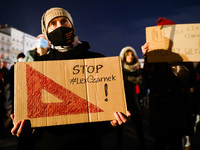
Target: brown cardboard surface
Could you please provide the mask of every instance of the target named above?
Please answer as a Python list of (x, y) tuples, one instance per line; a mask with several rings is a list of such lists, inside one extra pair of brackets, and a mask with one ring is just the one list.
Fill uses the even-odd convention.
[(146, 39), (149, 43), (149, 50), (147, 54), (147, 61), (150, 62), (172, 62), (181, 61), (185, 62), (190, 61), (200, 61), (200, 24), (178, 24), (176, 25), (171, 25), (159, 26), (147, 27), (146, 30)]
[(15, 64), (15, 97), (14, 108), (15, 122), (25, 119), (30, 119), (32, 127), (59, 125), (81, 123), (89, 122), (106, 121), (115, 119), (114, 112), (122, 112), (126, 115), (126, 104), (124, 91), (123, 80), (121, 65), (121, 61), (119, 57), (107, 57), (103, 58), (71, 60), (54, 61), (32, 62), (21, 62)]

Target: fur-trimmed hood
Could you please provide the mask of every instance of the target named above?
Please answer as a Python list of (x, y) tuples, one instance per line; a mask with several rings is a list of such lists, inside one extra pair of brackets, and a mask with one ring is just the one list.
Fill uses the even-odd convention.
[[(126, 48), (125, 46), (122, 50), (121, 49), (120, 56), (122, 63), (123, 69), (128, 71), (133, 72), (137, 70), (140, 65), (137, 54), (136, 53), (135, 49), (131, 48), (133, 47), (128, 46)], [(130, 64), (126, 63), (125, 58), (125, 52), (129, 50), (131, 50), (133, 53), (135, 61), (133, 64)]]

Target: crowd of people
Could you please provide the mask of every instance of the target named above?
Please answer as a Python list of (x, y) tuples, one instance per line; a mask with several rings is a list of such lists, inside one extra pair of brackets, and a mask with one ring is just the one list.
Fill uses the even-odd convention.
[[(102, 122), (50, 127), (45, 127), (33, 129), (29, 120), (23, 120), (11, 125), (11, 134), (18, 137), (18, 149), (30, 149), (37, 150), (44, 149), (53, 150), (69, 148), (70, 149), (101, 149), (101, 136), (105, 133), (115, 130), (118, 132), (119, 140), (123, 133), (124, 126), (128, 121), (135, 126), (136, 134), (138, 138), (140, 150), (148, 150), (144, 135), (143, 122), (141, 108), (139, 102), (143, 97), (147, 95), (147, 91), (151, 91), (148, 93), (149, 101), (149, 117), (150, 133), (154, 138), (154, 150), (183, 150), (188, 143), (195, 149), (200, 149), (198, 140), (200, 132), (200, 123), (199, 119), (200, 113), (200, 62), (196, 65), (191, 62), (177, 62), (169, 63), (165, 62), (155, 63), (147, 63), (147, 54), (151, 43), (147, 42), (141, 48), (145, 59), (144, 68), (140, 68), (139, 60), (136, 52), (133, 47), (128, 46), (123, 48), (119, 55), (121, 59), (123, 72), (125, 93), (128, 111), (127, 116), (119, 112), (114, 112), (115, 120), (108, 122)], [(42, 34), (38, 35), (36, 39), (35, 46), (33, 50), (28, 51), (27, 57), (21, 52), (17, 58), (17, 62), (57, 60), (80, 59), (106, 57), (102, 54), (89, 51), (90, 46), (88, 42), (80, 41), (78, 37), (75, 33), (75, 29), (72, 17), (69, 12), (62, 8), (55, 7), (48, 10), (44, 13), (41, 19)], [(0, 66), (0, 134), (5, 130), (4, 121), (6, 117), (7, 111), (5, 107), (5, 102), (7, 97), (6, 92), (6, 86), (9, 85), (9, 96), (8, 98), (14, 107), (14, 64), (9, 71), (1, 61)], [(172, 25), (176, 23), (165, 18), (159, 18), (156, 25)], [(11, 113), (11, 119), (14, 120), (13, 107)], [(138, 87), (140, 88), (140, 93), (136, 92)], [(119, 149), (123, 149), (119, 141)], [(91, 145), (88, 148), (88, 139)]]
[[(0, 120), (0, 137), (5, 135), (3, 134), (5, 134), (7, 130), (9, 130), (12, 125), (10, 125), (10, 121), (12, 123), (9, 119), (10, 118), (9, 114), (13, 114), (14, 112), (14, 63), (8, 70), (7, 63), (2, 61), (4, 56), (3, 54), (0, 59), (0, 95)], [(34, 61), (34, 59), (38, 56), (43, 55), (48, 53), (48, 48), (50, 47), (50, 43), (49, 42), (44, 36), (45, 35), (40, 34), (36, 39), (35, 46), (33, 50), (28, 51), (27, 56), (22, 52), (17, 55), (17, 62), (23, 62)]]

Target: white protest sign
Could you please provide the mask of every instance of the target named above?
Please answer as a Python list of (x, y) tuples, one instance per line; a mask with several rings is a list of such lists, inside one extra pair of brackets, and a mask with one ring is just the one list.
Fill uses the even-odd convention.
[(178, 24), (176, 25), (171, 25), (159, 26), (147, 27), (146, 30), (146, 39), (149, 43), (149, 50), (147, 54), (147, 58), (148, 62), (172, 62), (181, 61), (185, 62), (190, 61), (194, 62), (195, 61), (200, 61), (200, 24)]

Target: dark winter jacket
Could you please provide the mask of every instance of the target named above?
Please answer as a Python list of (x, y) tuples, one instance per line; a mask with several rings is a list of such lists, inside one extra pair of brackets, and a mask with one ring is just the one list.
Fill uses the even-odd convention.
[[(20, 144), (24, 147), (30, 147), (26, 149), (46, 150), (44, 149), (51, 150), (58, 150), (71, 149), (75, 150), (80, 149), (89, 149), (93, 150), (100, 149), (101, 147), (101, 135), (106, 132), (111, 130), (112, 128), (110, 122), (98, 122), (94, 123), (86, 123), (69, 125), (57, 126), (48, 127), (36, 128), (34, 132), (30, 138), (26, 138), (27, 142), (25, 143), (23, 138), (22, 141), (24, 143)], [(86, 42), (82, 42), (82, 44), (80, 44), (71, 50), (64, 52), (58, 52), (60, 51), (51, 48), (49, 54), (41, 56), (36, 58), (35, 61), (61, 60), (78, 59), (104, 57), (104, 55), (98, 53), (87, 51), (90, 47), (88, 43)]]
[(149, 63), (145, 62), (143, 78), (145, 83), (150, 90), (149, 100), (150, 110), (150, 125), (151, 133), (155, 135), (160, 134), (170, 134), (185, 135), (192, 134), (193, 130), (194, 121), (192, 108), (193, 102), (191, 98), (190, 91), (190, 83), (194, 83), (195, 77), (194, 72), (192, 69), (191, 63), (178, 63), (170, 64), (165, 62), (163, 63)]
[[(128, 47), (123, 48), (120, 53), (120, 57), (122, 62), (123, 73), (124, 85), (126, 97), (127, 105), (128, 110), (133, 114), (139, 113), (139, 105), (136, 93), (136, 85), (137, 85), (141, 84), (142, 80), (142, 79), (139, 72), (138, 68), (140, 64), (136, 53), (134, 49), (132, 47), (126, 46)], [(131, 50), (133, 52), (134, 58), (134, 63), (128, 64), (125, 60), (125, 52), (129, 51), (127, 50)]]
[[(24, 58), (24, 62), (30, 62), (35, 60), (36, 58), (37, 56), (38, 58), (37, 54), (36, 49), (32, 49), (34, 50), (29, 50), (27, 53), (26, 57)], [(49, 52), (50, 51), (47, 51), (47, 55)]]
[(74, 48), (66, 52), (59, 52), (58, 50), (50, 49), (50, 51), (48, 55), (44, 55), (39, 57), (34, 60), (36, 61), (40, 61), (57, 60), (63, 60), (78, 59), (95, 58), (100, 57), (104, 57), (104, 55), (97, 53), (88, 51), (88, 50), (90, 47), (88, 43), (86, 42), (82, 42), (82, 44), (80, 44)]

